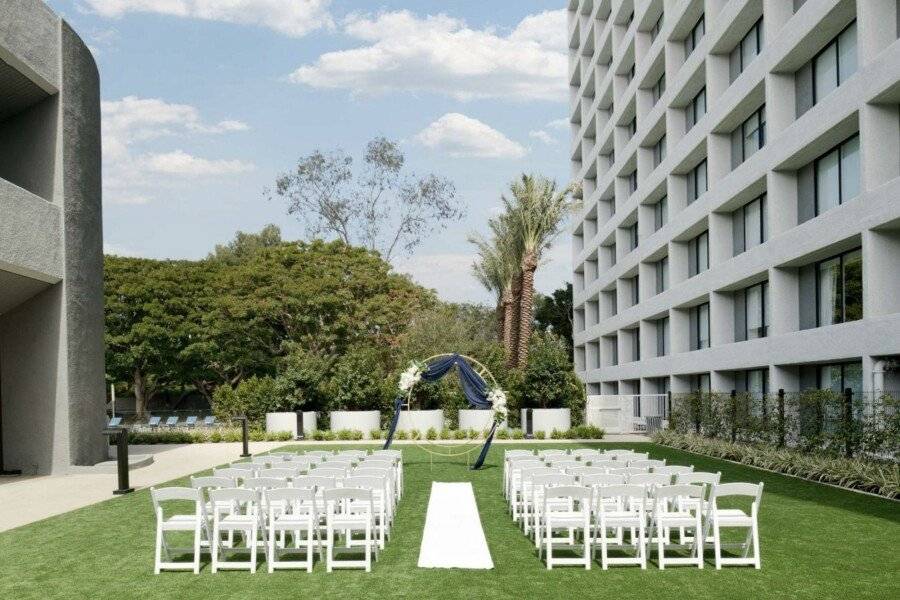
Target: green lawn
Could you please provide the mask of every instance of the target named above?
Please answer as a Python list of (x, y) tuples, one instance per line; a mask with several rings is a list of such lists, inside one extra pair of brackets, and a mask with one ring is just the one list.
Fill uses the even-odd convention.
[[(721, 470), (725, 481), (765, 481), (761, 518), (762, 571), (736, 566), (716, 572), (708, 556), (706, 568), (672, 567), (660, 572), (652, 562), (645, 572), (633, 567), (620, 567), (604, 572), (596, 565), (590, 572), (577, 568), (544, 569), (531, 544), (508, 517), (500, 489), (502, 444), (495, 444), (483, 471), (471, 472), (457, 459), (436, 459), (432, 467), (427, 454), (413, 446), (395, 446), (404, 450), (406, 486), (392, 539), (369, 575), (357, 570), (327, 574), (320, 563), (312, 574), (293, 571), (268, 573), (224, 572), (212, 575), (207, 564), (198, 577), (188, 572), (152, 575), (154, 520), (148, 491), (142, 491), (0, 534), (0, 592), (4, 598), (290, 598), (306, 597), (337, 598), (567, 598), (571, 597), (656, 599), (671, 598), (900, 598), (900, 504), (646, 444), (614, 444), (649, 451), (654, 458), (665, 457), (672, 464), (694, 464), (697, 470)], [(419, 570), (416, 565), (431, 481), (472, 481), (495, 568), (490, 571)]]

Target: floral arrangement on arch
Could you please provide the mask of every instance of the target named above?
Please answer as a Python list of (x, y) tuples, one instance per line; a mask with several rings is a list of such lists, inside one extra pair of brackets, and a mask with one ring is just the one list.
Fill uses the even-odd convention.
[[(499, 387), (495, 387), (490, 390), (487, 395), (487, 399), (491, 404), (494, 422), (499, 424), (507, 420), (508, 416), (507, 397), (505, 391)], [(420, 362), (412, 361), (407, 369), (400, 375), (398, 387), (402, 393), (410, 393), (413, 388), (421, 381), (423, 372), (426, 365)]]

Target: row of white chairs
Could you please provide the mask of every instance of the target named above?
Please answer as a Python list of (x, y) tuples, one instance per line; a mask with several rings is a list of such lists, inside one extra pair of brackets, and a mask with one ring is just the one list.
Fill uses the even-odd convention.
[[(303, 465), (272, 467), (260, 459), (214, 470), (213, 476), (191, 477), (191, 488), (150, 489), (157, 521), (154, 571), (190, 569), (199, 574), (201, 553), (210, 553), (212, 573), (222, 569), (247, 569), (254, 573), (257, 566), (257, 550), (262, 547), (270, 573), (277, 569), (312, 568), (316, 549), (330, 573), (334, 568), (362, 568), (370, 572), (372, 562), (389, 538), (399, 498), (397, 491), (403, 478), (398, 476), (400, 460), (382, 460), (384, 456), (362, 456), (356, 465), (345, 467), (335, 460), (332, 469), (313, 468)], [(167, 543), (166, 532), (193, 532), (193, 547), (175, 549)], [(337, 557), (344, 549), (363, 550), (363, 559)], [(229, 560), (228, 555), (239, 551), (250, 555), (247, 560)], [(174, 559), (175, 554), (193, 554), (190, 562)], [(301, 554), (302, 560), (283, 558), (289, 554)], [(184, 510), (184, 501), (194, 502), (190, 512)], [(235, 544), (236, 535), (244, 538), (242, 548)], [(340, 535), (344, 537), (343, 548), (337, 543)]]
[[(713, 546), (716, 568), (726, 565), (750, 565), (760, 569), (758, 529), (758, 513), (763, 484), (720, 483), (721, 473), (695, 473), (692, 466), (676, 466), (612, 469), (554, 464), (552, 460), (534, 460), (538, 456), (528, 453), (507, 454), (505, 469), (511, 483), (507, 489), (511, 515), (533, 539), (541, 558), (546, 552), (547, 568), (569, 564), (582, 565), (589, 569), (597, 550), (604, 570), (610, 565), (637, 564), (646, 569), (647, 545), (656, 542), (658, 552), (658, 565), (662, 570), (668, 564), (692, 564), (702, 568), (704, 548), (708, 542)], [(740, 546), (741, 554), (737, 557), (722, 556), (722, 548), (734, 544), (722, 544), (721, 529), (734, 527), (747, 529), (747, 538)], [(750, 510), (720, 507), (718, 500), (724, 497), (750, 497)], [(583, 552), (577, 558), (557, 557), (553, 548), (576, 546), (576, 539)], [(689, 558), (667, 556), (666, 549), (691, 549)], [(634, 550), (634, 556), (609, 557), (609, 548)], [(671, 533), (675, 528), (679, 532), (677, 545), (671, 541)]]

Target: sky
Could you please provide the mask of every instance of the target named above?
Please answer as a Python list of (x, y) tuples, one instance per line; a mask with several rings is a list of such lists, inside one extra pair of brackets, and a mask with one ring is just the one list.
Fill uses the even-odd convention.
[[(520, 0), (385, 0), (378, 2), (330, 0), (45, 0), (69, 22), (91, 48), (100, 69), (103, 120), (104, 232), (106, 253), (159, 258), (203, 258), (217, 244), (232, 239), (236, 231), (257, 231), (270, 222), (280, 226), (285, 239), (304, 239), (304, 227), (280, 200), (268, 200), (264, 190), (311, 151), (341, 149), (356, 158), (376, 135), (399, 141), (411, 170), (418, 174), (436, 173), (453, 180), (465, 217), (426, 239), (412, 254), (393, 258), (394, 267), (448, 300), (493, 304), (494, 298), (472, 277), (473, 247), (466, 241), (471, 232), (486, 232), (486, 220), (499, 211), (500, 195), (521, 172), (541, 173), (565, 186), (570, 173), (568, 158), (566, 19), (562, 1)], [(535, 280), (538, 290), (547, 293), (570, 280), (570, 241), (564, 230), (547, 254)]]

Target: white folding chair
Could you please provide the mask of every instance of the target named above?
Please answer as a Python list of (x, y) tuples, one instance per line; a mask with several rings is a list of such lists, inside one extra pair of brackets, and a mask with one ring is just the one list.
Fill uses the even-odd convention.
[[(207, 521), (210, 528), (212, 524), (211, 520), (217, 508), (208, 498), (208, 492), (213, 489), (234, 488), (239, 486), (239, 477), (218, 476), (191, 476), (191, 487), (200, 490), (204, 498)], [(209, 540), (205, 540), (201, 542), (201, 546), (209, 546)]]
[[(378, 546), (373, 536), (373, 492), (368, 489), (341, 488), (323, 490), (326, 509), (326, 571), (330, 573), (335, 568), (364, 568), (367, 573), (371, 571), (372, 557), (373, 553), (377, 554)], [(364, 536), (363, 541), (353, 540), (353, 546), (363, 546), (364, 560), (340, 560), (335, 558), (335, 534), (342, 531), (346, 534), (345, 547), (349, 548), (353, 532), (362, 532)]]
[[(708, 513), (709, 499), (712, 489), (720, 483), (721, 477), (721, 472), (712, 473), (710, 472), (690, 472), (688, 473), (679, 473), (675, 475), (675, 484), (687, 484), (702, 485), (704, 488), (704, 494), (701, 499), (685, 498), (679, 498), (679, 504), (681, 510), (698, 510), (705, 518)], [(684, 530), (681, 530), (679, 539), (686, 543), (693, 540)], [(711, 536), (707, 535), (706, 542), (712, 542), (713, 540)]]
[(401, 450), (386, 449), (381, 449), (379, 450), (374, 450), (371, 456), (374, 458), (389, 459), (394, 461), (397, 472), (396, 489), (397, 487), (396, 493), (399, 501), (403, 494), (404, 485), (403, 480), (404, 470)]
[[(395, 479), (396, 475), (395, 471), (389, 468), (369, 467), (369, 463), (365, 463), (353, 470), (349, 479), (353, 477), (373, 477), (384, 478), (385, 480), (387, 494), (386, 499), (386, 514), (387, 522), (390, 527), (393, 523), (397, 500)], [(345, 479), (345, 484), (349, 487), (355, 487), (347, 483)]]
[(525, 470), (544, 467), (544, 463), (539, 460), (524, 459), (512, 459), (510, 465), (509, 488), (507, 495), (510, 511), (514, 521), (518, 522), (523, 500), (520, 494), (521, 486), (522, 471)]
[(609, 460), (620, 461), (618, 460), (626, 461), (630, 459), (635, 460), (647, 458), (647, 454), (637, 455), (634, 451), (625, 449), (610, 449), (604, 451), (601, 456), (603, 460)]
[[(647, 539), (646, 541), (645, 530), (647, 520), (646, 507), (647, 499), (642, 485), (606, 485), (595, 489), (596, 537), (600, 544), (601, 566), (605, 571), (611, 565), (627, 565), (636, 564), (646, 570)], [(622, 550), (637, 546), (635, 557), (608, 557), (610, 545)], [(624, 541), (624, 531), (627, 529), (633, 533), (627, 545)], [(611, 539), (608, 534), (611, 529), (617, 532)]]
[(519, 507), (520, 511), (519, 515), (522, 521), (523, 530), (526, 535), (530, 535), (531, 529), (529, 515), (533, 512), (534, 508), (532, 505), (532, 482), (534, 476), (552, 474), (563, 474), (562, 470), (551, 467), (539, 467), (530, 469), (523, 469), (521, 473), (520, 485), (516, 493), (520, 498)]
[(345, 460), (349, 459), (355, 462), (360, 459), (364, 458), (368, 456), (368, 452), (364, 450), (342, 450), (337, 453), (338, 460)]
[(223, 477), (235, 480), (235, 485), (229, 487), (238, 487), (243, 480), (254, 475), (255, 471), (252, 471), (244, 469), (238, 469), (230, 467), (213, 468), (213, 476), (218, 477)]
[(575, 475), (579, 477), (586, 475), (605, 474), (607, 469), (597, 467), (589, 466), (581, 466), (578, 467), (566, 469), (567, 473)]
[[(200, 570), (201, 544), (204, 536), (209, 540), (208, 521), (205, 508), (206, 504), (202, 491), (194, 488), (173, 487), (169, 488), (151, 488), (151, 497), (156, 517), (156, 533), (154, 567), (154, 573), (158, 574), (163, 570), (191, 570), (197, 575)], [(166, 541), (165, 532), (193, 532), (193, 545), (190, 549), (170, 547)], [(193, 513), (168, 513), (168, 507), (178, 503), (183, 506), (184, 502), (193, 502)], [(173, 554), (192, 552), (192, 562), (174, 561)], [(177, 510), (173, 506), (172, 511)]]
[(609, 474), (623, 475), (627, 478), (633, 475), (645, 473), (649, 473), (649, 468), (633, 467), (622, 467), (620, 468), (612, 468), (607, 470)]
[[(758, 484), (744, 483), (730, 483), (720, 484), (712, 488), (709, 503), (709, 513), (707, 517), (707, 528), (712, 528), (716, 569), (720, 569), (724, 565), (751, 565), (758, 569), (762, 568), (759, 545), (758, 517), (763, 487), (763, 482)], [(742, 528), (748, 530), (745, 542), (736, 544), (722, 544), (721, 533), (722, 528)], [(751, 499), (749, 513), (739, 508), (719, 508), (719, 500), (725, 498), (743, 497)], [(722, 557), (722, 547), (737, 546), (741, 551), (741, 557)]]
[[(544, 493), (547, 488), (555, 486), (572, 486), (576, 485), (576, 476), (559, 473), (550, 474), (536, 475), (531, 478), (531, 497), (530, 506), (531, 512), (530, 519), (534, 537), (535, 546), (540, 549), (542, 540)], [(526, 520), (530, 516), (526, 514)]]
[(256, 472), (266, 465), (260, 463), (240, 462), (236, 462), (230, 464), (229, 468), (247, 471), (252, 474), (249, 476), (254, 476)]
[[(703, 486), (689, 485), (669, 485), (656, 487), (653, 492), (653, 507), (650, 531), (650, 540), (655, 539), (657, 544), (659, 569), (664, 569), (667, 564), (676, 565), (693, 565), (703, 569), (703, 543), (697, 543), (698, 537), (703, 535), (702, 517), (699, 511), (695, 511), (679, 509), (681, 499), (687, 498), (702, 499), (704, 491)], [(676, 544), (666, 543), (664, 532), (673, 528), (692, 529), (695, 535), (693, 543), (686, 544), (680, 540), (677, 546), (682, 548), (686, 546), (692, 547), (694, 556), (688, 557), (666, 557), (666, 546), (674, 547)]]
[(567, 457), (562, 460), (556, 457), (553, 457), (546, 462), (547, 466), (562, 470), (565, 470), (574, 468), (583, 467), (585, 463)]
[[(216, 512), (213, 518), (213, 533), (211, 541), (212, 572), (216, 573), (219, 569), (248, 569), (252, 574), (256, 571), (258, 540), (261, 522), (260, 495), (258, 491), (251, 489), (217, 489), (209, 492), (211, 502), (217, 506), (228, 506), (224, 510)], [(220, 556), (227, 552), (241, 551), (233, 543), (226, 547), (221, 540), (221, 533), (239, 533), (243, 536), (249, 553), (249, 561), (228, 560), (221, 560)]]
[(545, 449), (537, 451), (537, 456), (545, 461), (552, 457), (556, 457), (567, 456), (568, 454), (567, 450), (557, 449)]
[(663, 473), (639, 473), (628, 476), (627, 482), (629, 485), (633, 485), (651, 487), (657, 487), (671, 484), (671, 476)]
[(311, 459), (318, 464), (320, 464), (335, 456), (334, 452), (330, 451), (306, 451), (303, 456)]
[[(561, 486), (544, 488), (544, 545), (547, 569), (551, 569), (555, 566), (572, 565), (584, 566), (585, 569), (590, 569), (592, 560), (590, 527), (592, 491), (588, 488), (579, 486)], [(579, 557), (558, 557), (554, 555), (554, 548), (565, 547), (570, 550), (576, 548), (579, 532), (582, 538), (583, 554)], [(560, 529), (566, 532), (565, 536), (554, 536)]]
[(257, 473), (257, 477), (262, 478), (272, 478), (276, 479), (289, 480), (299, 475), (299, 469), (293, 468), (279, 467), (277, 468), (262, 469)]
[(348, 475), (348, 469), (344, 468), (316, 467), (307, 472), (309, 476), (332, 477), (342, 479)]
[(263, 477), (262, 476), (244, 479), (243, 488), (254, 490), (260, 492), (264, 490), (273, 489), (285, 488), (289, 487), (289, 483), (286, 479), (270, 477)]
[(345, 478), (343, 485), (348, 488), (368, 489), (372, 491), (373, 525), (376, 531), (377, 542), (380, 549), (384, 549), (388, 535), (390, 519), (390, 509), (391, 495), (388, 475), (356, 475)]
[[(275, 569), (296, 569), (305, 568), (308, 572), (312, 572), (314, 559), (314, 548), (318, 545), (322, 554), (324, 549), (319, 540), (319, 517), (317, 509), (314, 489), (281, 488), (268, 490), (264, 494), (267, 515), (268, 531), (268, 550), (267, 554), (268, 572), (272, 573)], [(279, 555), (290, 552), (297, 553), (301, 547), (305, 549), (305, 560), (282, 560)], [(288, 532), (294, 536), (294, 550), (288, 550), (283, 540), (280, 546), (276, 544), (276, 537), (280, 535), (283, 539)]]
[(693, 472), (693, 465), (686, 466), (682, 465), (665, 465), (667, 466), (656, 467), (652, 469), (652, 473), (657, 473), (670, 475), (671, 479), (674, 481), (676, 475), (681, 474), (689, 473)]
[(591, 458), (588, 462), (591, 467), (596, 468), (607, 470), (613, 468), (622, 468), (623, 463), (616, 461), (603, 458), (599, 459), (595, 458)]
[(283, 457), (267, 454), (265, 455), (256, 455), (251, 457), (251, 463), (259, 466), (256, 468), (271, 468), (271, 465), (283, 462), (285, 462)]
[(652, 469), (660, 467), (664, 467), (666, 464), (666, 460), (644, 459), (634, 459), (636, 460), (629, 459), (627, 462), (627, 466), (630, 467)]
[(596, 449), (590, 449), (582, 448), (580, 449), (576, 449), (571, 451), (571, 456), (580, 460), (585, 461), (589, 460), (593, 458), (597, 458), (601, 455), (601, 451)]

